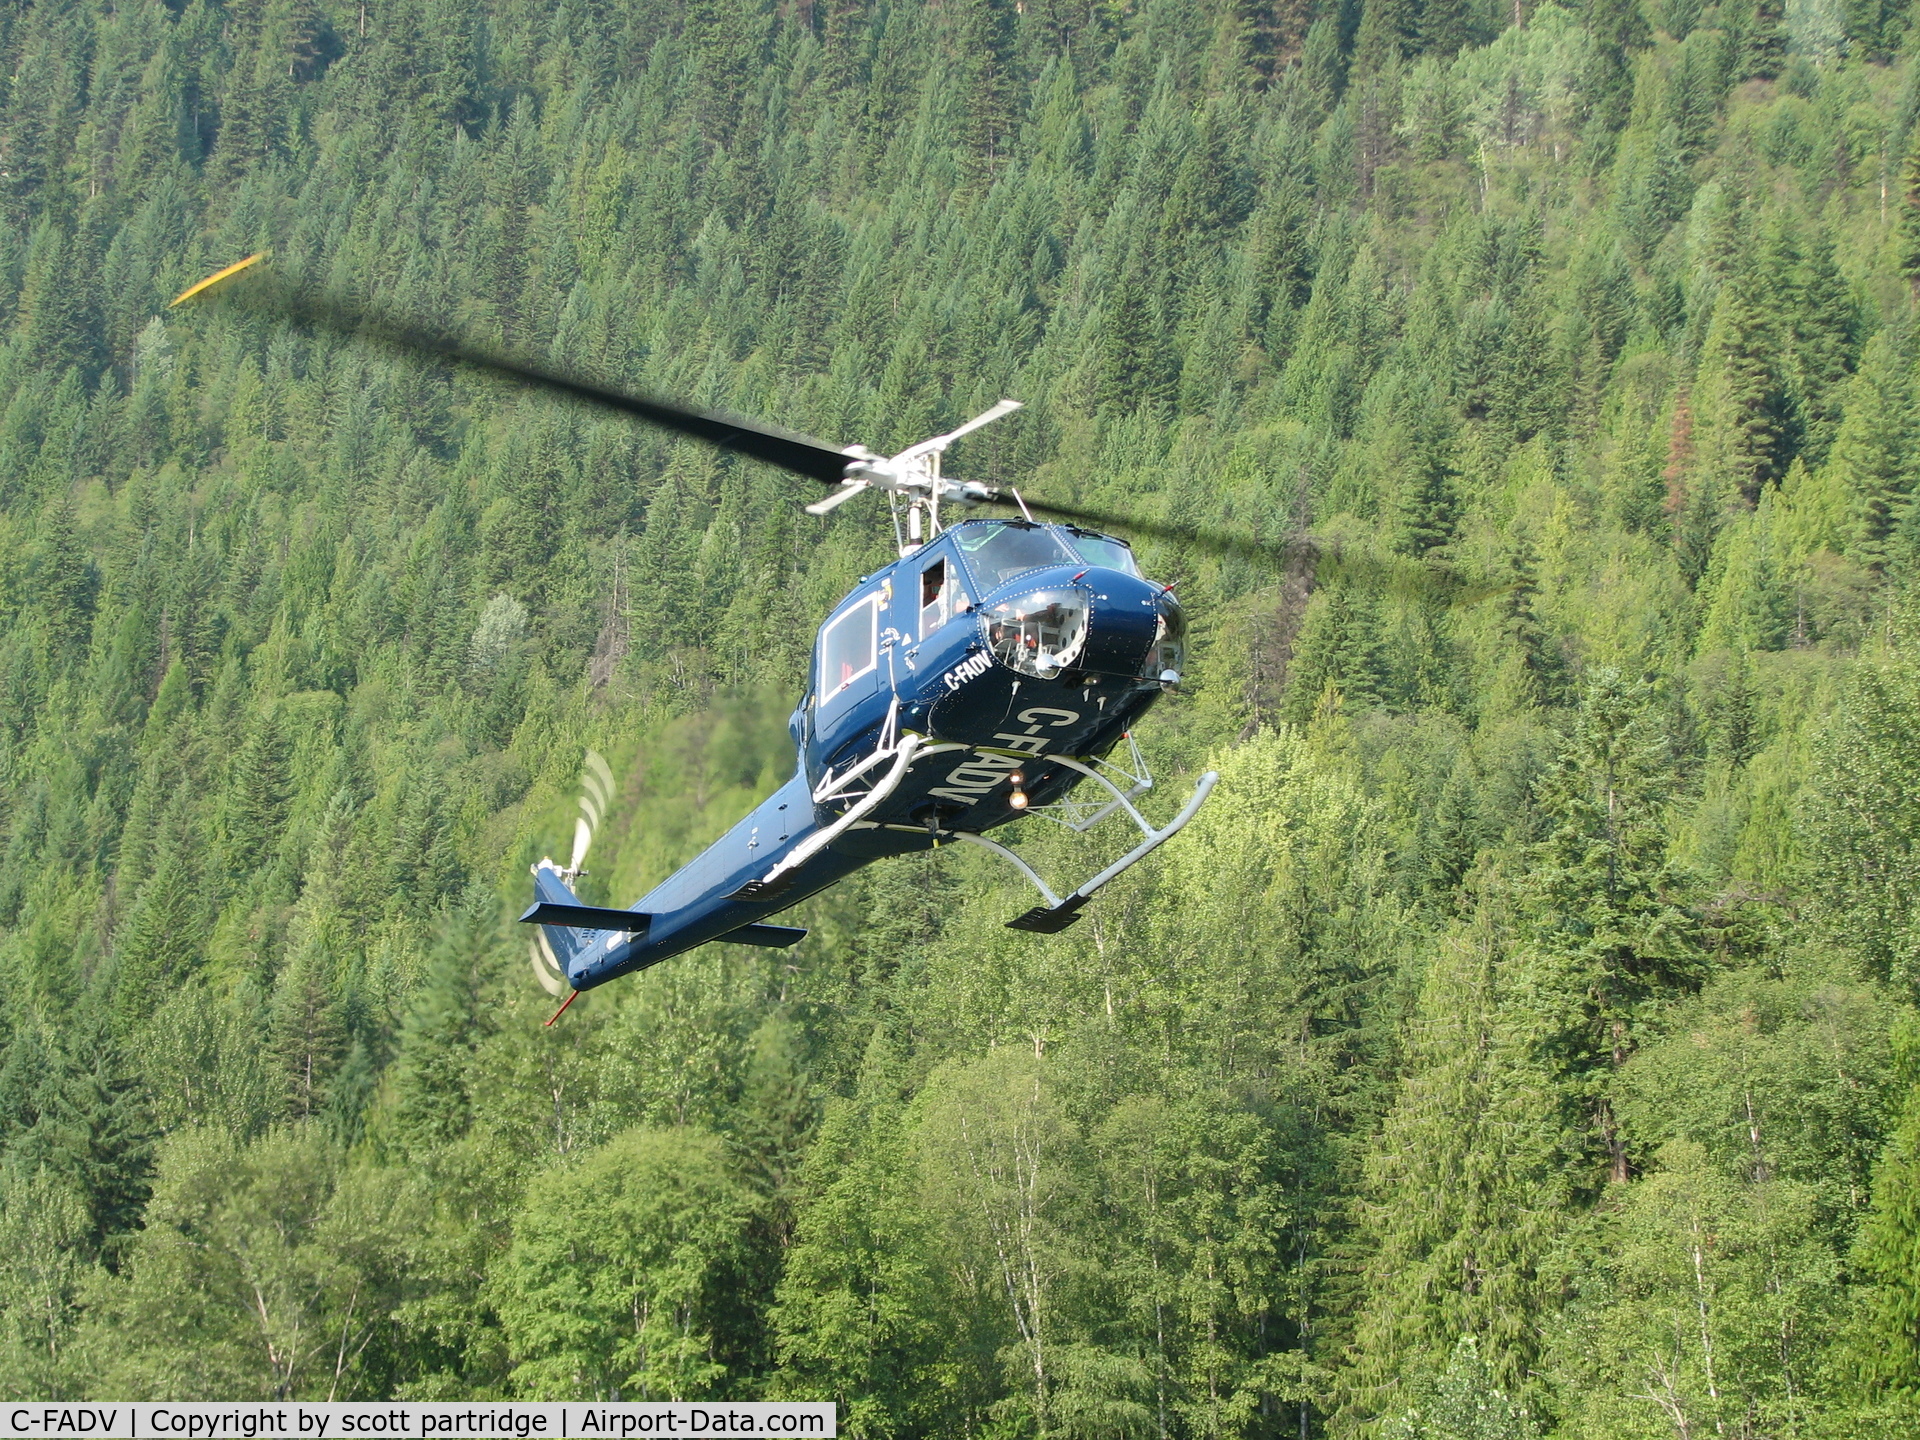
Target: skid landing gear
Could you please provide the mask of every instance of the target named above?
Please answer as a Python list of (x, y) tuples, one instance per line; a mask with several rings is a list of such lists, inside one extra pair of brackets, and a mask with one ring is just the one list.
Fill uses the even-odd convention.
[[(1186, 826), (1196, 814), (1218, 779), (1218, 772), (1208, 771), (1200, 777), (1191, 796), (1172, 821), (1162, 828), (1155, 829), (1132, 803), (1131, 798), (1091, 765), (1052, 755), (1049, 762), (1070, 765), (1106, 788), (1113, 796), (1113, 805), (1099, 810), (1102, 817), (1114, 808), (1122, 809), (1141, 831), (1143, 839), (1120, 858), (1063, 898), (1058, 895), (1026, 862), (1008, 848), (981, 835), (955, 831), (952, 838), (991, 851), (1013, 864), (1039, 891), (1046, 904), (1033, 907), (1007, 923), (1009, 928), (1042, 934), (1057, 934), (1081, 919), (1079, 913), (1096, 891), (1130, 868)], [(1085, 825), (1075, 823), (1068, 828), (1082, 829)]]

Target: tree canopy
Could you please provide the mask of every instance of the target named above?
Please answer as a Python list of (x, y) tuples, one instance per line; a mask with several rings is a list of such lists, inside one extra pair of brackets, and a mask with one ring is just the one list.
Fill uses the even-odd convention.
[[(848, 1434), (879, 1437), (1894, 1437), (1920, 1425), (1920, 1078), (1914, 1038), (1920, 991), (1920, 394), (1920, 78), (1906, 10), (1890, 3), (1462, 0), (633, 0), (29, 0), (0, 15), (0, 999), (0, 1397), (832, 1398)], [(791, 773), (784, 717), (820, 617), (892, 543), (876, 504), (808, 518), (785, 476), (490, 379), (233, 308), (166, 309), (187, 283), (266, 247), (286, 275), (534, 361), (888, 452), (1014, 396), (1027, 408), (957, 446), (955, 473), (1156, 522), (1321, 546), (1289, 560), (1141, 540), (1194, 619), (1188, 681), (1137, 736), (1168, 788), (1208, 764), (1223, 778), (1191, 828), (1054, 938), (1009, 931), (1020, 881), (960, 846), (872, 868), (798, 912), (810, 938), (785, 953), (713, 945), (583, 999), (554, 1027), (514, 925), (531, 861), (566, 849), (583, 752), (608, 756), (616, 789), (584, 898), (627, 904)], [(1069, 864), (1068, 836), (1031, 833), (1023, 855)]]

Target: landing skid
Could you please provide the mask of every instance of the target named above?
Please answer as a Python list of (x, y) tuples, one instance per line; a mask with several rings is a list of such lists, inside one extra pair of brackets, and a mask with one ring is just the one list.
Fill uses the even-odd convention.
[(1079, 913), (1096, 891), (1126, 871), (1186, 826), (1198, 811), (1219, 778), (1217, 772), (1207, 771), (1199, 778), (1194, 791), (1177, 815), (1164, 828), (1155, 829), (1141, 814), (1128, 797), (1092, 766), (1064, 757), (1049, 756), (1050, 763), (1067, 764), (1106, 788), (1113, 797), (1113, 806), (1101, 808), (1101, 816), (1121, 808), (1142, 832), (1142, 842), (1062, 899), (1022, 858), (1006, 847), (981, 835), (955, 831), (952, 838), (993, 852), (1010, 862), (1037, 888), (1046, 903), (1033, 907), (1007, 923), (1008, 928), (1043, 934), (1057, 934), (1081, 919)]
[[(1170, 839), (1191, 821), (1219, 778), (1216, 771), (1204, 772), (1184, 806), (1167, 826), (1155, 829), (1132, 802), (1153, 783), (1128, 735), (1132, 771), (1106, 765), (1130, 785), (1124, 792), (1095, 765), (1055, 754), (1045, 755), (1045, 764), (1069, 766), (1102, 787), (1111, 799), (1091, 805), (1071, 801), (1034, 810), (1075, 831), (1083, 833), (1118, 809), (1140, 829), (1143, 839), (1124, 855), (1063, 898), (1012, 850), (979, 834), (957, 830), (937, 832), (936, 838), (958, 840), (987, 850), (1010, 862), (1035, 886), (1045, 901), (1008, 922), (1008, 927), (1043, 934), (1056, 934), (1078, 921), (1080, 911), (1094, 893)], [(847, 795), (852, 784), (873, 770), (878, 772), (867, 793), (859, 797), (839, 819), (810, 837), (764, 875), (739, 887), (730, 898), (746, 901), (774, 900), (788, 890), (801, 866), (849, 830), (878, 828), (864, 818), (896, 791), (916, 761), (937, 754), (971, 749), (958, 743), (927, 744), (921, 736), (909, 734), (875, 752), (844, 777), (823, 779), (815, 801)], [(884, 829), (928, 833), (915, 827), (887, 825)]]

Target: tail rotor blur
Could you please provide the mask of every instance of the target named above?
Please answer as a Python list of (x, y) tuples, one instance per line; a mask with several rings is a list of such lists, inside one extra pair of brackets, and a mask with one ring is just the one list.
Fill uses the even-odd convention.
[(570, 885), (580, 876), (587, 873), (584, 865), (595, 832), (599, 826), (612, 797), (614, 786), (610, 768), (602, 756), (588, 750), (582, 775), (582, 791), (578, 803), (580, 814), (576, 819), (573, 849), (568, 867), (561, 873)]
[[(571, 854), (567, 868), (558, 872), (570, 889), (586, 873), (585, 864), (595, 834), (605, 815), (614, 793), (614, 780), (608, 763), (599, 753), (589, 750), (585, 757)], [(530, 958), (535, 978), (546, 991), (557, 998), (569, 993), (571, 986), (554, 955), (543, 928), (534, 927)]]

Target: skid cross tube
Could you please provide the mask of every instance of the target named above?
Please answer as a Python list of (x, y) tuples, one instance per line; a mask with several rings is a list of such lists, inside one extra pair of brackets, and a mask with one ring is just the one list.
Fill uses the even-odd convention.
[[(1149, 838), (1157, 833), (1132, 803), (1128, 795), (1122, 792), (1105, 776), (1088, 764), (1065, 756), (1049, 755), (1043, 758), (1049, 763), (1063, 764), (1093, 779), (1112, 795), (1113, 799)], [(1208, 772), (1202, 778), (1197, 792), (1202, 799), (1217, 778), (1217, 772)], [(1112, 805), (1102, 808), (1101, 816), (1111, 812)], [(1175, 826), (1185, 824), (1184, 820), (1176, 820)]]
[[(1089, 814), (1081, 813), (1074, 819), (1075, 811), (1082, 811), (1096, 802), (1078, 801), (1069, 795), (1046, 806), (1034, 807), (1028, 814), (1045, 819), (1077, 833), (1085, 833), (1113, 813), (1124, 800), (1136, 798), (1153, 788), (1154, 780), (1130, 733), (1125, 736), (1130, 752), (1130, 762), (1136, 769), (1129, 771), (1104, 758), (1095, 759), (1091, 763), (1102, 768), (1096, 772), (1076, 763), (1075, 767), (1104, 781), (1103, 773), (1109, 771), (1130, 783), (1123, 799), (1110, 800), (1101, 804)], [(1109, 784), (1106, 788), (1117, 795), (1116, 787)], [(1043, 758), (1058, 760), (1063, 757), (1051, 756)]]
[(1184, 806), (1166, 826), (1155, 830), (1108, 780), (1081, 763), (1058, 756), (1047, 756), (1049, 763), (1064, 763), (1093, 777), (1108, 788), (1144, 832), (1142, 841), (1062, 900), (1024, 859), (1004, 845), (976, 833), (959, 830), (947, 832), (950, 838), (982, 848), (1009, 861), (1034, 885), (1046, 902), (1009, 921), (1007, 927), (1048, 934), (1060, 932), (1079, 919), (1078, 912), (1098, 890), (1133, 866), (1185, 827), (1199, 810), (1219, 778), (1217, 771), (1204, 772)]
[[(1057, 933), (1079, 920), (1078, 912), (1099, 889), (1138, 862), (1186, 826), (1204, 802), (1218, 779), (1218, 772), (1208, 771), (1199, 778), (1193, 794), (1175, 817), (1162, 829), (1154, 830), (1124, 797), (1114, 792), (1119, 801), (1140, 825), (1144, 835), (1142, 841), (1063, 900), (1055, 900), (1045, 885), (1039, 887), (1051, 904), (1032, 908), (1008, 923), (1007, 927), (1045, 934)], [(1066, 761), (1077, 769), (1087, 770), (1076, 762)], [(1105, 785), (1104, 778), (1094, 774)]]

